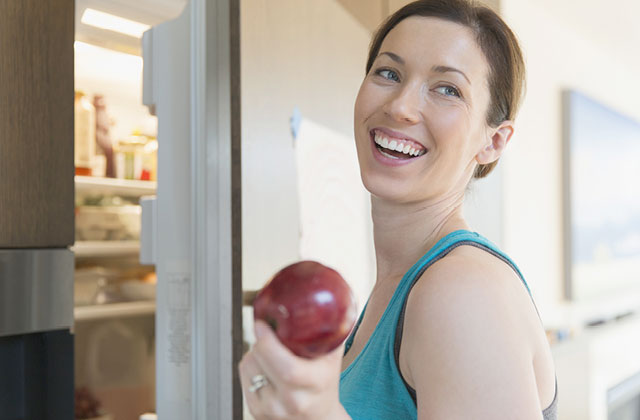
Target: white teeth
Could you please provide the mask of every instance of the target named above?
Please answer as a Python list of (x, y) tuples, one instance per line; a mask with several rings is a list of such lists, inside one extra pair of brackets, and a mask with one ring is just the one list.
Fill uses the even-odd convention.
[(380, 152), (385, 156), (389, 158), (396, 159), (400, 159), (399, 157), (391, 155), (382, 150)]
[[(378, 133), (374, 133), (374, 139), (375, 143), (384, 148), (396, 151), (412, 156), (420, 156), (427, 152), (425, 151), (416, 149), (409, 144), (405, 143), (402, 141), (393, 140), (389, 141), (389, 139), (382, 135)], [(384, 153), (386, 156), (392, 157), (390, 154)]]

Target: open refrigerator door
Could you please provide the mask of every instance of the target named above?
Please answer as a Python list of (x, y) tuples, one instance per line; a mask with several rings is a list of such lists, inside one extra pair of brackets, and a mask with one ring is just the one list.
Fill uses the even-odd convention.
[[(140, 61), (140, 85), (136, 106), (144, 104), (157, 123), (157, 183), (152, 190), (137, 190), (142, 209), (139, 246), (136, 250), (141, 265), (154, 267), (157, 278), (151, 344), (155, 365), (153, 382), (155, 389), (154, 405), (145, 411), (153, 411), (160, 419), (242, 418), (241, 396), (235, 367), (241, 354), (240, 270), (239, 251), (231, 249), (239, 242), (239, 220), (232, 220), (233, 206), (239, 214), (239, 190), (232, 194), (232, 182), (239, 183), (239, 167), (232, 167), (232, 141), (239, 145), (239, 129), (232, 130), (232, 120), (239, 117), (239, 102), (233, 94), (231, 80), (239, 70), (239, 63), (232, 64), (231, 56), (235, 54), (231, 32), (237, 29), (239, 2), (227, 0), (208, 1), (200, 0), (147, 0), (133, 3), (115, 0), (78, 0), (76, 11), (76, 41), (125, 53)], [(109, 14), (141, 24), (143, 30), (133, 37), (85, 22), (88, 10)], [(112, 330), (110, 336), (125, 337), (124, 330)]]

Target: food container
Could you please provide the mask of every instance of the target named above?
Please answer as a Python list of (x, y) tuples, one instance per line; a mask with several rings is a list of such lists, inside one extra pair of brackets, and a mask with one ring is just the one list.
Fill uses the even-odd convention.
[(123, 206), (81, 206), (76, 208), (76, 240), (84, 241), (129, 240), (139, 240), (140, 236), (141, 216), (141, 207), (137, 205), (125, 205)]
[(157, 157), (158, 143), (156, 139), (150, 136), (149, 140), (144, 147), (143, 161), (142, 166), (142, 171), (140, 175), (140, 180), (146, 180), (157, 181)]
[(74, 105), (74, 159), (76, 170), (76, 175), (91, 175), (91, 170), (96, 152), (95, 147), (96, 140), (95, 133), (95, 109), (84, 92), (76, 91)]
[(116, 169), (116, 178), (137, 180), (141, 178), (143, 167), (143, 163), (145, 152), (145, 146), (149, 140), (149, 138), (140, 134), (139, 132), (134, 132), (134, 135), (119, 141), (114, 149), (115, 153)]
[(154, 283), (150, 283), (135, 279), (122, 282), (120, 285), (120, 292), (125, 299), (131, 301), (153, 301), (156, 297), (156, 286)]
[(74, 306), (82, 306), (95, 304), (95, 299), (100, 289), (101, 285), (116, 277), (116, 273), (112, 270), (108, 270), (102, 267), (91, 267), (78, 269), (74, 272)]
[(104, 414), (106, 415), (101, 415), (97, 417), (93, 417), (85, 420), (113, 420), (113, 416), (109, 414)]

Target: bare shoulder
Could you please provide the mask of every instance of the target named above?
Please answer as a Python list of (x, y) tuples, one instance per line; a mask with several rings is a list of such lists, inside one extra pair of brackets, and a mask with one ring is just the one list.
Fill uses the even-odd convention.
[(416, 314), (420, 319), (423, 315), (436, 316), (443, 322), (467, 322), (471, 316), (474, 320), (488, 321), (492, 318), (501, 324), (507, 319), (522, 318), (530, 318), (535, 312), (535, 308), (522, 281), (514, 270), (504, 262), (485, 251), (471, 246), (463, 246), (455, 249), (448, 255), (431, 266), (416, 283), (408, 298), (407, 314)]
[(419, 418), (477, 418), (503, 418), (496, 415), (498, 409), (507, 418), (539, 418), (541, 411), (533, 365), (536, 337), (536, 329), (540, 329), (536, 312), (526, 289), (513, 269), (487, 252), (473, 247), (463, 246), (456, 249), (428, 269), (417, 282), (408, 298), (405, 319), (402, 349), (409, 379), (417, 391)]
[[(495, 317), (494, 321), (498, 322), (506, 327), (513, 326), (514, 319), (533, 319), (538, 323), (535, 307), (520, 277), (509, 265), (485, 251), (471, 246), (462, 246), (455, 249), (448, 255), (431, 266), (416, 283), (408, 298), (407, 314), (437, 316), (444, 322), (455, 322), (468, 321), (469, 316), (476, 320), (480, 317)], [(479, 318), (484, 322), (491, 319)]]

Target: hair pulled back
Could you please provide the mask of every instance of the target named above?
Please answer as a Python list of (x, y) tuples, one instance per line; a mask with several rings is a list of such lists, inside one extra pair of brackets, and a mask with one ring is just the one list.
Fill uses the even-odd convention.
[[(457, 23), (470, 28), (489, 65), (488, 85), (490, 92), (490, 102), (486, 118), (489, 126), (496, 127), (505, 120), (514, 120), (520, 105), (525, 87), (525, 68), (523, 56), (516, 36), (498, 14), (486, 6), (467, 0), (417, 0), (403, 7), (387, 18), (375, 32), (370, 46), (366, 68), (366, 74), (368, 74), (387, 34), (401, 21), (411, 16), (434, 17)], [(474, 178), (482, 178), (489, 174), (498, 163), (478, 164), (474, 173)]]

